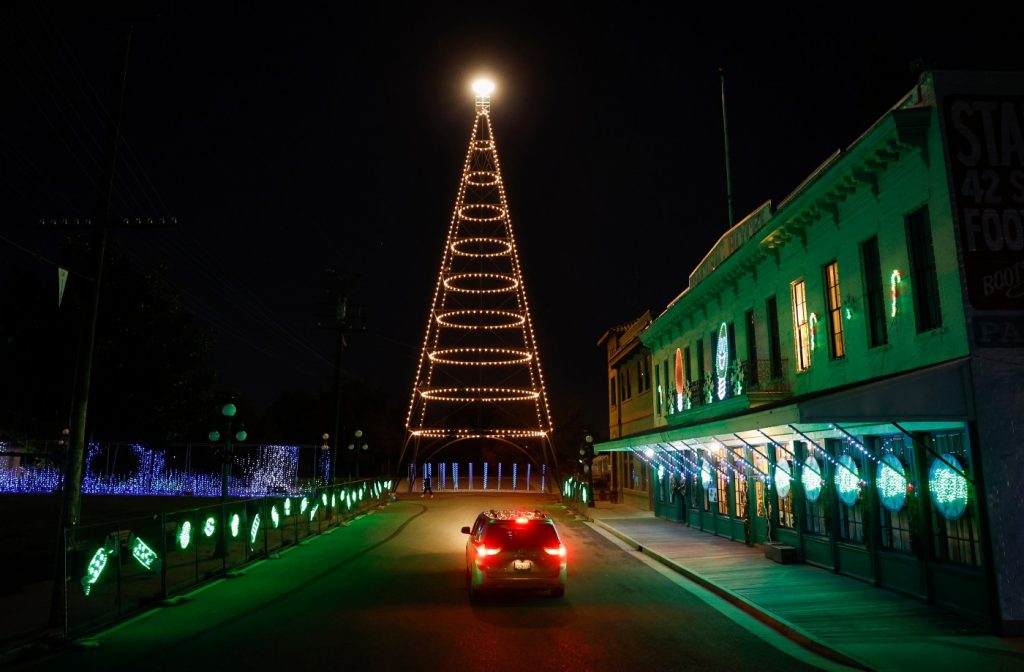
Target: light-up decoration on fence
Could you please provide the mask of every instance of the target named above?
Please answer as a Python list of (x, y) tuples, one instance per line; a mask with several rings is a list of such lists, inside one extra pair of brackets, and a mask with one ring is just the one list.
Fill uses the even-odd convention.
[(929, 470), (929, 487), (934, 505), (939, 514), (948, 520), (958, 520), (965, 512), (967, 507), (969, 490), (967, 481), (962, 472), (962, 466), (956, 456), (945, 453), (934, 459)]
[(321, 494), (321, 502), (324, 507), (328, 506), (327, 505), (327, 496), (326, 492), (325, 492)]
[(271, 515), (272, 527), (275, 529), (279, 528), (280, 522), (280, 516), (276, 505), (272, 505), (270, 513)]
[(727, 325), (724, 321), (720, 326), (718, 333), (716, 352), (716, 356), (717, 396), (719, 400), (723, 400), (727, 392), (727, 374), (729, 359), (729, 353), (727, 333)]
[(299, 510), (300, 515), (305, 514), (305, 513), (309, 506), (309, 501), (307, 497), (302, 497), (300, 504), (300, 512)]
[(254, 546), (259, 529), (261, 518), (260, 514), (256, 513), (253, 519), (250, 529), (250, 547)]
[(483, 480), (483, 489), (487, 491), (488, 485), (489, 463), (485, 462), (484, 461)]
[(806, 500), (811, 503), (817, 502), (820, 496), (823, 483), (821, 467), (816, 458), (812, 456), (807, 456), (803, 463), (801, 471), (801, 482), (803, 486)]
[(809, 342), (810, 350), (816, 350), (816, 336), (818, 319), (815, 312), (810, 312), (808, 320)]
[(779, 497), (783, 498), (787, 497), (791, 489), (791, 481), (792, 467), (790, 461), (786, 459), (782, 459), (777, 462), (774, 471), (774, 476), (776, 488)]
[(894, 269), (891, 274), (890, 279), (891, 314), (891, 317), (896, 317), (898, 312), (898, 302), (900, 291), (900, 287), (902, 279), (902, 274), (898, 269)]
[(208, 516), (204, 522), (203, 533), (207, 538), (212, 537), (216, 530), (216, 520), (214, 516)]
[(183, 520), (177, 527), (175, 538), (178, 547), (182, 550), (186, 550), (190, 545), (192, 537), (192, 523), (188, 520)]
[(151, 548), (139, 537), (133, 536), (130, 542), (130, 548), (132, 556), (138, 563), (146, 569), (152, 571), (159, 571), (159, 559), (157, 553)]
[(587, 503), (588, 495), (587, 489), (585, 485), (581, 485), (580, 491), (581, 493), (581, 497), (583, 504)]
[(904, 465), (893, 453), (886, 453), (881, 457), (876, 470), (876, 487), (881, 505), (892, 512), (898, 512), (905, 506), (908, 486)]
[(316, 502), (310, 511), (309, 520), (311, 523), (314, 519), (320, 507), (320, 504)]
[(236, 538), (238, 536), (240, 527), (240, 519), (239, 514), (235, 513), (236, 514), (232, 514), (229, 520), (229, 527), (232, 538)]
[(283, 506), (284, 516), (291, 516), (291, 501), (289, 497), (284, 500)]
[(854, 505), (857, 500), (861, 486), (861, 482), (859, 478), (859, 469), (855, 461), (848, 455), (842, 455), (837, 459), (838, 464), (845, 468), (835, 470), (834, 481), (837, 494), (841, 502), (849, 506)]
[(95, 552), (85, 570), (85, 574), (81, 580), (83, 591), (86, 596), (90, 595), (92, 587), (99, 579), (107, 565), (109, 559), (114, 553), (114, 545), (109, 537), (105, 542), (105, 546), (101, 547)]

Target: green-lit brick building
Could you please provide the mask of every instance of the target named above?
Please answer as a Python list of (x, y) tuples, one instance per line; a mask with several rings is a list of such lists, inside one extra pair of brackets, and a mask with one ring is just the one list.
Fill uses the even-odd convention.
[(1024, 626), (1024, 448), (1024, 74), (936, 72), (924, 74), (918, 85), (845, 150), (837, 151), (779, 204), (766, 203), (726, 232), (690, 275), (684, 290), (639, 336), (651, 354), (653, 429), (616, 438), (596, 447), (600, 451), (626, 451), (649, 465), (656, 515), (747, 544), (778, 544), (795, 548), (798, 560), (945, 606), (1010, 633)]

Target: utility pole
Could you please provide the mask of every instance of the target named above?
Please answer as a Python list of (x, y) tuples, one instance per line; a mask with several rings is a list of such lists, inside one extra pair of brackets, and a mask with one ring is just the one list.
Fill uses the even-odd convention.
[[(68, 578), (65, 563), (66, 551), (76, 545), (77, 531), (81, 516), (81, 491), (89, 397), (94, 356), (108, 232), (114, 225), (111, 221), (111, 205), (118, 161), (118, 150), (129, 59), (135, 26), (129, 24), (125, 38), (123, 53), (115, 71), (112, 110), (108, 121), (110, 142), (100, 181), (95, 218), (85, 221), (93, 227), (91, 251), (93, 270), (93, 290), (77, 360), (70, 416), (70, 425), (61, 487), (62, 495), (59, 520), (50, 615), (50, 626), (66, 626), (66, 594)], [(130, 220), (125, 218), (122, 225), (171, 226), (178, 224), (176, 219), (153, 218)], [(76, 218), (74, 225), (80, 224)]]
[(724, 137), (724, 147), (727, 197), (728, 223), (730, 229), (734, 224), (733, 199), (730, 158), (730, 151), (725, 90), (725, 83), (724, 68), (719, 68), (721, 92), (721, 101)]
[(346, 333), (365, 330), (364, 320), (365, 306), (357, 306), (354, 312), (350, 311), (349, 296), (356, 283), (357, 276), (346, 273), (340, 273), (334, 269), (324, 269), (330, 283), (328, 290), (329, 299), (333, 309), (333, 314), (323, 317), (317, 323), (317, 328), (334, 331), (336, 335), (334, 389), (335, 412), (333, 438), (334, 446), (331, 463), (331, 473), (324, 475), (330, 484), (335, 480), (337, 462), (339, 455), (338, 445), (341, 438), (341, 419), (342, 403), (341, 386), (343, 372), (342, 368), (343, 352), (347, 346)]

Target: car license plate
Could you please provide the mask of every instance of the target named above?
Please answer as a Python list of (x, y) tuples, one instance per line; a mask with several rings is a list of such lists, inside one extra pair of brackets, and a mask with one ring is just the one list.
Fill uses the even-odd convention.
[(513, 568), (517, 571), (529, 571), (532, 567), (532, 562), (529, 560), (514, 560), (513, 564)]

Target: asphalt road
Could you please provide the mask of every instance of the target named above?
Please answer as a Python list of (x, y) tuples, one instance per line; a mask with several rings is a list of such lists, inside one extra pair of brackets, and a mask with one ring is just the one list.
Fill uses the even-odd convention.
[[(27, 670), (318, 670), (524, 670), (528, 672), (606, 670), (786, 670), (813, 669), (739, 625), (678, 581), (648, 566), (551, 502), (525, 496), (440, 495), (433, 499), (406, 499), (247, 569), (241, 578), (220, 580), (197, 590), (192, 600), (178, 607), (155, 609), (97, 636), (97, 648), (63, 651), (23, 662), (15, 667)], [(544, 594), (502, 595), (471, 604), (463, 581), (465, 536), (459, 532), (484, 508), (540, 505), (554, 516), (568, 554), (569, 580), (565, 598), (554, 599)]]

